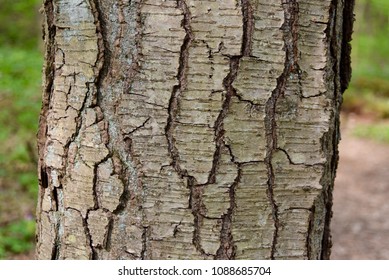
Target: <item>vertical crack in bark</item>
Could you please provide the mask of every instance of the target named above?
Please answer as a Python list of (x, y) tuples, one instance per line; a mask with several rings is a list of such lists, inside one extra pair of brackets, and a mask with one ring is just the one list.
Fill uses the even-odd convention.
[(290, 74), (294, 74), (299, 72), (298, 59), (298, 48), (297, 46), (298, 34), (297, 30), (298, 26), (298, 4), (296, 0), (289, 0), (287, 1), (283, 1), (285, 20), (281, 28), (283, 32), (284, 46), (286, 54), (284, 70), (280, 77), (277, 80), (277, 86), (266, 104), (265, 109), (266, 114), (265, 119), (265, 123), (267, 147), (265, 162), (268, 172), (267, 193), (272, 209), (272, 214), (274, 222), (274, 230), (270, 257), (271, 259), (275, 258), (276, 249), (278, 241), (278, 235), (280, 226), (278, 206), (275, 200), (274, 194), (275, 176), (272, 161), (273, 155), (277, 150), (277, 131), (276, 112), (277, 102), (280, 97), (284, 95), (288, 78)]
[(56, 220), (54, 223), (54, 229), (55, 233), (54, 242), (52, 249), (51, 256), (51, 260), (58, 260), (59, 258), (59, 254), (61, 245), (60, 241), (59, 232), (59, 228), (60, 226), (58, 221)]
[[(92, 191), (94, 203), (94, 208), (95, 210), (100, 208), (100, 205), (98, 197), (97, 188), (98, 179), (97, 172), (99, 164), (103, 161), (100, 162), (94, 165), (93, 171), (94, 177), (93, 175)], [(106, 157), (104, 161), (107, 161)]]
[(224, 144), (224, 136), (225, 132), (224, 127), (224, 120), (227, 115), (231, 102), (231, 98), (236, 95), (235, 89), (232, 85), (236, 78), (237, 77), (241, 56), (235, 56), (230, 58), (230, 70), (226, 77), (225, 77), (223, 81), (223, 85), (226, 91), (223, 104), (222, 105), (222, 109), (219, 114), (216, 120), (214, 125), (215, 133), (215, 137), (214, 139), (216, 148), (213, 157), (213, 162), (211, 170), (209, 175), (207, 184), (215, 183), (217, 170), (219, 164), (221, 151)]
[[(333, 184), (331, 184), (324, 195), (325, 208), (324, 231), (322, 239), (321, 254), (321, 259), (326, 260), (330, 259), (332, 244), (332, 239), (330, 225), (332, 217), (333, 211), (332, 213), (333, 197), (332, 193), (333, 189)], [(329, 168), (333, 169), (331, 168), (336, 168), (337, 163)], [(337, 161), (337, 156), (334, 156), (333, 158)]]
[(109, 45), (106, 40), (107, 36), (107, 32), (100, 5), (99, 0), (89, 0), (92, 11), (94, 17), (96, 28), (96, 32), (98, 39), (98, 57), (95, 66), (97, 74), (94, 83), (96, 87), (97, 96), (96, 101), (96, 106), (100, 106), (102, 98), (101, 88), (103, 87), (102, 84), (104, 80), (108, 74), (110, 68), (111, 62), (111, 56), (109, 53)]
[(51, 254), (51, 259), (54, 260), (58, 260), (60, 256), (61, 242), (61, 237), (60, 232), (63, 225), (62, 226), (61, 220), (60, 220), (63, 214), (63, 204), (60, 198), (60, 193), (62, 190), (62, 186), (58, 186), (60, 187), (53, 187), (53, 190), (51, 191), (52, 205), (52, 210), (50, 211), (51, 217), (55, 220), (51, 223), (53, 223), (54, 231), (54, 241)]
[(116, 216), (125, 211), (129, 202), (131, 195), (129, 187), (129, 180), (128, 176), (129, 173), (128, 168), (125, 163), (119, 155), (117, 158), (120, 162), (121, 169), (119, 173), (114, 172), (114, 174), (117, 174), (119, 179), (121, 182), (123, 186), (123, 191), (119, 199), (119, 204), (115, 210), (113, 212), (114, 216), (115, 214)]
[[(329, 162), (325, 172), (330, 179), (325, 180), (324, 175), (322, 185), (327, 187), (324, 196), (325, 212), (324, 229), (320, 259), (330, 259), (332, 243), (330, 225), (332, 216), (333, 192), (334, 183), (339, 156), (338, 149), (338, 145), (340, 137), (340, 126), (339, 115), (342, 98), (341, 94), (347, 87), (351, 75), (350, 56), (351, 46), (348, 45), (351, 39), (353, 20), (353, 15), (354, 1), (345, 1), (343, 8), (343, 15), (347, 18), (343, 18), (342, 27), (337, 25), (337, 20), (339, 17), (339, 0), (332, 0), (330, 10), (330, 21), (329, 21), (326, 34), (329, 42), (330, 58), (333, 64), (333, 78), (334, 94), (333, 98), (334, 106), (334, 110), (331, 117), (334, 126), (332, 134), (326, 133), (322, 139), (323, 145), (327, 147), (331, 146), (332, 150), (327, 153), (332, 156), (328, 159)], [(342, 35), (343, 40), (339, 43), (339, 34)], [(339, 64), (344, 62), (345, 65)], [(337, 29), (342, 28), (342, 31)], [(341, 71), (347, 71), (344, 73)], [(342, 34), (344, 32), (347, 34)]]
[[(332, 216), (332, 192), (333, 186), (328, 185), (328, 182), (325, 182), (325, 175), (332, 172), (333, 168), (336, 168), (338, 157), (337, 148), (333, 147), (334, 149), (332, 157), (329, 159), (330, 163), (328, 163), (320, 183), (325, 187), (327, 185), (327, 189), (324, 194), (324, 206), (325, 210), (324, 229), (322, 239), (320, 259), (329, 259), (331, 252), (332, 243), (331, 238), (330, 224)], [(329, 13), (330, 20), (329, 20), (326, 32), (327, 39), (329, 40), (329, 46), (330, 58), (333, 64), (332, 66), (333, 76), (333, 89), (334, 93), (333, 102), (337, 105), (338, 87), (338, 81), (337, 74), (338, 76), (337, 61), (337, 36), (335, 27), (336, 23), (336, 15), (338, 3), (338, 0), (332, 0)], [(336, 120), (335, 122), (334, 132), (331, 137), (329, 133), (325, 133), (322, 138), (322, 149), (324, 150), (328, 145), (329, 138), (336, 138)], [(334, 118), (334, 112), (330, 118)]]
[(40, 170), (40, 187), (43, 189), (45, 189), (49, 187), (49, 181), (48, 170), (41, 167)]
[(250, 0), (241, 0), (243, 19), (243, 33), (242, 44), (242, 48), (241, 52), (243, 56), (249, 56), (251, 55), (252, 43), (252, 36), (254, 29), (254, 20), (253, 9), (251, 5)]
[[(334, 95), (334, 101), (338, 103), (339, 93), (339, 84), (338, 86), (339, 78), (339, 60), (338, 62), (339, 47), (337, 30), (336, 26), (337, 22), (338, 4), (338, 0), (332, 0), (329, 13), (329, 17), (330, 19), (326, 31), (327, 38), (329, 46), (329, 54), (332, 64), (333, 77)], [(335, 104), (338, 105), (340, 104)]]
[(83, 225), (86, 238), (87, 241), (86, 246), (90, 248), (90, 252), (89, 257), (90, 260), (97, 260), (98, 258), (97, 252), (93, 245), (92, 235), (91, 234), (88, 224), (88, 218), (91, 210), (88, 210), (85, 218), (83, 217), (82, 216), (80, 212), (80, 215), (82, 218)]
[(217, 170), (219, 164), (222, 147), (227, 147), (230, 153), (232, 162), (236, 164), (238, 169), (238, 173), (233, 184), (230, 187), (229, 193), (230, 203), (227, 213), (222, 216), (222, 228), (220, 234), (220, 246), (216, 254), (215, 259), (235, 259), (236, 247), (234, 244), (232, 233), (232, 217), (236, 202), (235, 201), (235, 193), (236, 187), (240, 180), (241, 176), (241, 169), (239, 165), (235, 163), (231, 148), (224, 143), (224, 136), (225, 132), (224, 127), (224, 120), (228, 113), (230, 106), (232, 97), (237, 95), (233, 84), (237, 77), (241, 58), (247, 56), (251, 56), (252, 36), (254, 25), (253, 9), (249, 0), (241, 0), (242, 12), (243, 32), (242, 36), (241, 55), (230, 57), (230, 70), (226, 77), (224, 78), (223, 83), (226, 92), (220, 113), (217, 118), (214, 125), (215, 131), (215, 142), (216, 146), (214, 155), (212, 168), (207, 183), (215, 183)]
[[(94, 18), (94, 23), (96, 27), (97, 45), (98, 49), (97, 58), (94, 66), (95, 70), (95, 78), (93, 83), (95, 88), (93, 95), (89, 97), (92, 101), (91, 104), (91, 108), (96, 107), (100, 108), (103, 115), (103, 111), (100, 105), (102, 97), (101, 96), (101, 89), (103, 80), (107, 74), (109, 67), (110, 61), (105, 58), (109, 57), (105, 54), (107, 49), (105, 46), (106, 42), (104, 40), (106, 33), (102, 25), (102, 13), (100, 9), (99, 2), (98, 0), (89, 0), (89, 4)], [(95, 210), (99, 208), (99, 202), (97, 192), (97, 170), (99, 165), (107, 160), (111, 155), (110, 151), (107, 156), (102, 160), (94, 164), (93, 169), (93, 180), (92, 191), (94, 203), (94, 207), (88, 210), (85, 218), (83, 218), (84, 228), (85, 234), (88, 240), (89, 245), (91, 252), (91, 259), (98, 259), (98, 255), (96, 250), (93, 245), (92, 237), (88, 225), (88, 217), (91, 210)], [(90, 91), (90, 86), (91, 85), (87, 84), (88, 88), (88, 92), (85, 99), (86, 100)], [(108, 126), (106, 126), (105, 134), (109, 135)], [(80, 115), (84, 107), (84, 104), (83, 107), (80, 111)]]
[[(125, 37), (126, 19), (124, 10), (128, 5), (127, 9), (133, 9), (136, 23), (136, 31), (134, 43), (135, 50), (132, 54), (132, 60), (130, 66), (124, 66), (125, 76), (123, 94), (129, 91), (136, 75), (139, 73), (139, 62), (142, 55), (141, 49), (142, 35), (143, 30), (142, 7), (144, 5), (144, 1), (129, 1), (127, 4), (126, 1), (120, 0), (119, 3), (119, 12), (120, 30), (119, 34), (116, 38), (115, 45), (115, 51), (114, 55), (115, 59), (120, 56), (119, 54), (122, 48), (122, 44), (121, 40)], [(131, 161), (134, 157), (132, 139), (129, 134), (123, 134), (122, 137), (117, 145), (121, 145), (122, 142), (125, 147), (125, 153), (121, 152), (118, 153), (118, 158), (121, 163), (122, 169), (119, 175), (119, 177), (124, 187), (123, 193), (120, 198), (120, 203), (116, 210), (115, 208), (114, 214), (118, 215), (126, 210), (130, 199), (133, 199), (134, 205), (136, 204), (142, 215), (142, 224), (145, 219), (145, 214), (141, 204), (143, 200), (143, 186), (140, 180), (136, 179), (139, 190), (130, 189), (131, 182), (129, 178), (137, 177), (135, 166), (130, 167), (126, 160)], [(114, 105), (114, 112), (112, 113), (115, 117), (115, 121), (120, 122), (116, 117), (119, 113), (120, 98), (119, 96)], [(142, 125), (130, 133), (132, 133), (141, 128), (151, 119), (149, 117)], [(137, 226), (142, 227), (139, 223)]]
[(311, 208), (310, 211), (309, 219), (308, 230), (306, 240), (307, 256), (308, 260), (311, 260), (313, 256), (312, 255), (312, 244), (311, 240), (313, 236), (314, 232), (313, 233), (314, 228), (315, 216), (315, 201), (314, 204)]
[[(332, 243), (330, 225), (332, 217), (333, 194), (334, 182), (339, 158), (338, 145), (340, 138), (340, 124), (339, 115), (342, 102), (342, 93), (347, 89), (351, 76), (351, 57), (350, 59), (351, 47), (350, 42), (352, 38), (352, 34), (354, 18), (354, 13), (353, 15), (355, 0), (345, 1), (343, 6), (342, 17), (343, 22), (341, 27), (337, 26), (337, 21), (340, 17), (339, 4), (339, 0), (333, 0), (331, 4), (330, 13), (330, 20), (328, 25), (327, 36), (330, 46), (330, 56), (333, 63), (333, 74), (334, 96), (335, 107), (332, 119), (334, 119), (334, 125), (333, 132), (329, 140), (332, 144), (332, 148), (329, 169), (326, 173), (330, 173), (331, 176), (324, 198), (326, 213), (324, 224), (324, 231), (322, 243), (321, 259), (330, 259)], [(341, 34), (342, 41), (339, 43), (339, 34)], [(342, 31), (337, 29), (342, 27)]]
[(149, 237), (149, 228), (145, 226), (143, 227), (142, 240), (142, 245), (141, 256), (141, 260), (146, 260), (148, 256), (147, 247), (148, 249), (147, 244)]
[[(67, 207), (64, 211), (68, 210), (72, 210), (76, 212), (80, 216), (82, 223), (82, 230), (85, 236), (85, 248), (87, 249), (91, 249), (87, 252), (88, 254), (88, 258), (89, 260), (93, 259), (94, 255), (94, 249), (92, 245), (92, 240), (90, 232), (87, 221), (89, 214), (90, 210), (87, 211), (85, 218), (82, 215), (81, 211), (75, 208), (71, 207)], [(59, 240), (55, 242), (58, 244), (61, 244), (61, 241)], [(59, 256), (59, 250), (57, 250), (57, 260)], [(59, 227), (61, 227), (61, 223), (58, 223)], [(66, 254), (66, 249), (64, 253)]]
[(189, 8), (184, 0), (177, 0), (177, 7), (181, 9), (183, 13), (183, 17), (182, 26), (186, 33), (180, 52), (178, 72), (177, 75), (178, 84), (173, 87), (172, 94), (170, 100), (169, 100), (167, 124), (165, 128), (165, 133), (167, 138), (168, 144), (169, 153), (172, 160), (172, 165), (177, 172), (182, 178), (188, 176), (187, 171), (182, 169), (179, 163), (179, 152), (176, 146), (176, 141), (173, 134), (174, 134), (175, 124), (177, 117), (178, 112), (179, 100), (180, 96), (186, 87), (187, 80), (186, 74), (188, 66), (189, 50), (191, 44), (194, 38), (194, 36), (190, 26), (191, 18)]
[[(215, 127), (215, 139), (216, 147), (214, 155), (212, 168), (208, 179), (208, 183), (215, 183), (217, 170), (220, 161), (221, 151), (224, 146), (228, 148), (230, 152), (232, 161), (234, 162), (234, 157), (230, 148), (224, 142), (224, 136), (225, 132), (224, 127), (224, 120), (227, 115), (231, 102), (231, 98), (236, 95), (236, 91), (232, 84), (236, 79), (238, 72), (240, 60), (243, 56), (234, 56), (230, 58), (230, 71), (223, 81), (226, 92), (224, 101), (219, 115), (215, 122), (214, 129)], [(235, 207), (235, 192), (236, 186), (240, 180), (241, 172), (240, 168), (238, 166), (238, 174), (234, 182), (230, 187), (229, 191), (230, 205), (226, 214), (222, 215), (222, 228), (220, 234), (220, 246), (216, 254), (215, 259), (235, 259), (235, 247), (231, 230), (233, 211)], [(245, 44), (246, 43), (242, 43), (242, 51)]]
[(42, 170), (44, 169), (43, 165), (44, 149), (46, 143), (47, 137), (47, 117), (49, 109), (51, 97), (53, 92), (54, 77), (55, 67), (55, 43), (56, 29), (54, 15), (54, 9), (53, 2), (49, 0), (45, 0), (44, 5), (45, 16), (46, 22), (43, 24), (47, 27), (47, 32), (45, 29), (43, 35), (45, 43), (46, 52), (45, 57), (44, 74), (45, 84), (43, 92), (42, 108), (39, 120), (39, 129), (37, 134), (39, 159), (39, 169)]
[[(52, 0), (45, 0), (43, 6), (45, 17), (43, 36), (45, 43), (45, 49), (44, 79), (45, 85), (44, 85), (42, 105), (39, 121), (39, 127), (37, 135), (37, 142), (39, 158), (38, 163), (39, 197), (37, 208), (37, 224), (36, 237), (39, 243), (37, 244), (36, 253), (39, 256), (42, 237), (40, 237), (42, 224), (41, 220), (42, 210), (42, 205), (45, 193), (50, 186), (48, 170), (45, 164), (44, 156), (47, 139), (47, 129), (48, 131), (47, 120), (51, 99), (53, 93), (54, 87), (55, 61), (55, 42), (56, 30), (54, 14), (54, 5)], [(57, 221), (54, 224), (54, 243), (52, 246), (51, 258), (54, 259), (58, 258), (59, 250), (59, 229)], [(51, 210), (49, 214), (54, 214)], [(53, 192), (53, 188), (49, 191)]]
[(352, 40), (353, 26), (355, 20), (353, 11), (354, 11), (355, 0), (348, 0), (344, 2), (343, 18), (342, 43), (341, 49), (340, 72), (341, 93), (343, 93), (348, 87), (349, 83), (351, 79), (352, 72), (351, 65), (351, 50), (352, 48), (350, 42)]
[(52, 208), (54, 211), (58, 211), (59, 209), (59, 202), (60, 204), (58, 197), (58, 192), (56, 187), (53, 187), (52, 191), (51, 192), (52, 204)]
[(205, 206), (202, 200), (203, 192), (204, 185), (196, 185), (196, 180), (192, 177), (188, 177), (188, 185), (190, 188), (190, 193), (189, 206), (192, 211), (192, 215), (194, 216), (194, 226), (193, 237), (192, 242), (198, 252), (199, 252), (205, 257), (209, 256), (202, 247), (201, 243), (201, 239), (200, 235), (202, 222), (206, 213), (205, 212)]
[[(108, 40), (110, 34), (107, 28), (107, 23), (103, 16), (103, 11), (100, 5), (100, 0), (91, 0), (96, 26), (96, 31), (98, 35), (99, 58), (98, 67), (98, 74), (95, 81), (98, 97), (96, 106), (100, 108), (107, 123), (107, 134), (109, 138), (115, 139), (118, 137), (110, 134), (109, 125), (113, 123), (107, 121), (107, 114), (104, 109), (107, 107), (103, 100), (102, 89), (105, 88), (104, 82), (110, 73), (110, 69), (114, 68), (112, 60), (119, 54), (116, 54), (120, 51), (121, 45), (120, 41), (123, 37), (125, 23), (124, 12), (125, 5), (123, 1), (119, 1), (119, 15), (120, 27), (119, 34), (116, 39), (115, 46), (115, 52), (112, 54), (110, 44)], [(113, 147), (109, 147), (115, 142), (111, 142), (105, 145), (110, 150), (110, 154), (107, 158), (113, 157), (113, 153), (117, 156), (121, 163), (122, 171), (118, 174), (120, 179), (123, 183), (125, 189), (120, 199), (120, 204), (113, 214), (118, 214), (126, 208), (129, 198), (128, 177), (130, 176), (130, 172), (125, 157)], [(129, 72), (126, 72), (125, 83), (127, 88), (134, 77), (135, 70), (138, 66), (139, 53), (137, 52), (132, 62)], [(136, 7), (137, 19), (136, 18), (138, 32), (136, 36), (136, 43), (137, 49), (140, 49), (139, 41), (141, 20), (140, 13), (141, 6), (139, 2)], [(119, 104), (119, 98), (113, 105), (113, 109), (112, 116), (113, 121), (116, 121), (117, 107)], [(123, 139), (123, 144), (126, 146), (130, 146), (131, 140), (126, 134)], [(131, 148), (127, 149), (128, 155), (132, 155)], [(143, 127), (149, 119), (141, 126)], [(107, 111), (111, 111), (109, 107)], [(99, 163), (99, 164), (106, 160), (106, 159)], [(131, 5), (131, 2), (127, 5)]]
[(112, 235), (114, 223), (114, 218), (113, 220), (112, 214), (109, 219), (109, 221), (107, 231), (105, 238), (103, 247), (106, 251), (110, 251), (111, 249)]
[(237, 76), (239, 68), (239, 64), (242, 57), (251, 56), (252, 36), (254, 25), (253, 9), (249, 0), (241, 0), (242, 11), (243, 33), (242, 37), (241, 54), (240, 56), (234, 56), (230, 57), (230, 70), (229, 72), (223, 81), (223, 85), (226, 91), (225, 99), (222, 105), (222, 109), (216, 120), (214, 125), (215, 131), (215, 140), (216, 147), (213, 159), (213, 163), (207, 184), (214, 183), (217, 169), (219, 162), (222, 145), (224, 145), (224, 120), (228, 112), (230, 105), (232, 96), (237, 96), (241, 101), (241, 97), (236, 94), (236, 91), (232, 84), (235, 80)]
[[(242, 170), (240, 164), (235, 163), (237, 166), (238, 172), (236, 177), (233, 183), (229, 189), (229, 193), (230, 205), (227, 211), (227, 213), (222, 216), (222, 228), (220, 234), (220, 246), (216, 254), (215, 259), (231, 260), (235, 259), (236, 253), (236, 247), (234, 243), (232, 232), (232, 219), (233, 213), (236, 207), (236, 198), (235, 200), (236, 189), (241, 179), (242, 174)], [(230, 151), (232, 160), (234, 163), (234, 158), (229, 147), (228, 147)]]
[[(109, 224), (105, 248), (108, 252), (111, 251), (112, 242), (111, 237), (114, 224), (118, 221), (114, 218), (133, 210), (138, 212), (142, 220), (136, 220), (136, 225), (140, 230), (144, 221), (144, 211), (142, 207), (143, 197), (142, 185), (137, 176), (136, 164), (133, 164), (134, 154), (130, 135), (123, 135), (120, 126), (121, 120), (119, 114), (119, 106), (121, 105), (122, 95), (127, 93), (130, 89), (136, 75), (138, 74), (139, 62), (141, 55), (142, 18), (141, 11), (142, 5), (144, 1), (127, 1), (119, 0), (117, 5), (118, 11), (117, 17), (119, 22), (118, 33), (112, 43), (110, 40), (111, 36), (109, 27), (116, 25), (110, 22), (108, 16), (110, 12), (101, 0), (90, 0), (94, 2), (97, 33), (99, 33), (99, 51), (102, 56), (102, 67), (96, 80), (97, 91), (98, 95), (97, 104), (102, 111), (107, 127), (107, 134), (109, 141), (106, 145), (109, 151), (110, 157), (117, 158), (120, 168), (111, 175), (117, 175), (123, 186), (123, 191), (120, 196), (118, 205), (112, 212), (113, 216)], [(131, 20), (135, 21), (136, 25), (135, 30), (135, 39), (131, 41), (126, 37), (131, 30), (126, 30), (132, 28), (127, 20), (128, 12), (131, 13)], [(119, 85), (119, 81), (122, 88), (122, 92), (118, 92), (115, 86)], [(113, 72), (120, 71), (120, 76)], [(131, 63), (129, 64), (130, 57), (127, 56), (132, 56)]]
[(169, 153), (172, 161), (171, 164), (181, 178), (186, 178), (188, 187), (190, 192), (189, 196), (189, 207), (192, 211), (192, 214), (194, 218), (194, 229), (192, 242), (198, 252), (205, 256), (207, 255), (202, 248), (200, 237), (200, 226), (202, 222), (204, 205), (202, 201), (202, 190), (203, 186), (196, 185), (196, 179), (188, 174), (187, 170), (181, 168), (179, 161), (179, 152), (175, 144), (174, 132), (179, 106), (179, 100), (180, 96), (186, 87), (187, 80), (187, 76), (186, 72), (188, 67), (189, 49), (191, 44), (194, 39), (194, 35), (191, 28), (191, 17), (190, 12), (185, 0), (177, 0), (177, 7), (181, 9), (183, 14), (182, 26), (186, 33), (180, 52), (178, 72), (177, 75), (178, 84), (173, 87), (171, 98), (169, 100), (167, 124), (165, 128), (165, 132), (167, 139)]

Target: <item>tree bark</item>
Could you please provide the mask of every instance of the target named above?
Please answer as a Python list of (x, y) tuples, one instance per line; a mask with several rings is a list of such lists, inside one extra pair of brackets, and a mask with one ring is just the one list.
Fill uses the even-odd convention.
[(44, 4), (46, 56), (43, 102), (38, 136), (40, 196), (38, 206), (37, 257), (41, 259), (328, 259), (330, 255), (330, 226), (333, 186), (338, 157), (337, 146), (339, 139), (339, 106), (349, 78), (349, 43), (352, 26), (352, 3), (339, 0), (228, 0), (222, 1), (194, 0), (46, 0)]

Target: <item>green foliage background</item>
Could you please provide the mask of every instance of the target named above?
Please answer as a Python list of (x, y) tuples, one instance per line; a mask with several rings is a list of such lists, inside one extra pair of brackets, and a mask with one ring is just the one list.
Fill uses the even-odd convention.
[(389, 118), (389, 0), (357, 0), (356, 11), (356, 19), (354, 27), (352, 57), (353, 75), (349, 90), (344, 94), (344, 108), (348, 111), (359, 113), (364, 113), (379, 118)]
[[(15, 254), (26, 253), (33, 249), (35, 229), (35, 208), (37, 192), (36, 159), (36, 134), (39, 115), (41, 94), (41, 70), (43, 61), (41, 49), (42, 44), (40, 38), (41, 20), (38, 11), (42, 0), (0, 0), (0, 258), (13, 258)], [(349, 112), (370, 114), (378, 118), (389, 118), (389, 0), (357, 0), (356, 13), (357, 14), (354, 34), (352, 59), (353, 63), (353, 76), (349, 90), (344, 95), (344, 109)], [(355, 135), (372, 138), (389, 143), (389, 126), (384, 124), (357, 127)]]
[(42, 0), (0, 0), (0, 16), (1, 20), (0, 25), (0, 45), (2, 46), (6, 45), (11, 47), (16, 46), (31, 49), (36, 48), (38, 38), (40, 30), (39, 15), (37, 7), (41, 4)]
[(37, 193), (36, 154), (35, 136), (37, 128), (41, 95), (41, 71), (43, 59), (40, 49), (40, 18), (38, 10), (42, 0), (0, 0), (0, 258), (12, 258), (14, 254), (26, 253), (34, 248), (35, 223), (35, 208)]

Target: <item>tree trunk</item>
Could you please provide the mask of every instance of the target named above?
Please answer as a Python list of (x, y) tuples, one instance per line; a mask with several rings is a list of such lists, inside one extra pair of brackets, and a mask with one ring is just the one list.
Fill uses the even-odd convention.
[(46, 17), (45, 31), (46, 57), (43, 105), (38, 136), (39, 151), (40, 197), (38, 205), (37, 256), (42, 259), (329, 259), (331, 245), (329, 228), (339, 135), (339, 105), (349, 77), (349, 45), (352, 23), (352, 3), (341, 0), (224, 0), (46, 0), (44, 6)]

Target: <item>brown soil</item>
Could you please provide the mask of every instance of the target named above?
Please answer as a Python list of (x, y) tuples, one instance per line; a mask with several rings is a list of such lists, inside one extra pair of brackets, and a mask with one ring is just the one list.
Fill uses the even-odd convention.
[(340, 152), (340, 159), (335, 186), (332, 227), (333, 242), (332, 259), (389, 259), (389, 145), (378, 143), (374, 141), (354, 137), (351, 132), (356, 123), (366, 122), (366, 120), (350, 117), (343, 120), (342, 137), (339, 148)]

